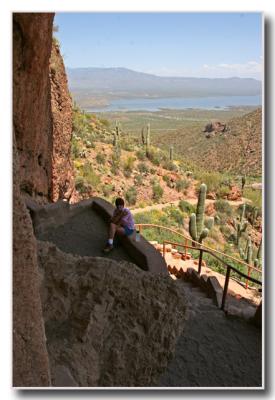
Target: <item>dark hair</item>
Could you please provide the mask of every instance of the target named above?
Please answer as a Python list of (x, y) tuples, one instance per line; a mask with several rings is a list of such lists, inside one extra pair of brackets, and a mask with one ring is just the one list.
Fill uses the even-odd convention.
[(117, 198), (115, 201), (115, 205), (118, 206), (124, 206), (124, 204), (125, 204), (123, 199), (121, 198)]

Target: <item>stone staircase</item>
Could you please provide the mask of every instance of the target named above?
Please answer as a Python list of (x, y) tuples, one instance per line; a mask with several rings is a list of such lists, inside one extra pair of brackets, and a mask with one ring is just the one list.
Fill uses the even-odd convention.
[[(212, 303), (215, 308), (220, 308), (221, 305), (223, 289), (225, 280), (225, 276), (208, 268), (204, 260), (202, 266), (201, 275), (198, 275), (198, 260), (193, 259), (191, 253), (180, 253), (170, 245), (168, 243), (165, 247), (166, 251), (165, 256), (165, 260), (167, 264), (170, 277), (176, 281), (180, 281), (182, 285), (193, 287), (191, 292), (196, 294), (199, 299), (199, 304), (202, 305), (202, 298), (206, 305)], [(257, 308), (261, 301), (261, 295), (257, 289), (251, 288), (245, 289), (245, 287), (238, 282), (230, 278), (225, 307), (225, 314), (240, 317), (248, 321), (253, 321)], [(163, 256), (163, 245), (155, 241), (150, 242)], [(194, 295), (192, 300), (194, 302)]]

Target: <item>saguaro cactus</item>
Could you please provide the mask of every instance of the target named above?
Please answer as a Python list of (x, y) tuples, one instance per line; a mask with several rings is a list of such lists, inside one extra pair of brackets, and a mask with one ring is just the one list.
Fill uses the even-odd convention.
[(246, 231), (248, 224), (248, 223), (245, 219), (245, 212), (246, 206), (244, 203), (242, 206), (242, 213), (240, 219), (241, 220), (238, 220), (234, 219), (234, 227), (236, 230), (236, 245), (239, 246), (240, 239), (243, 232), (244, 233)]
[(197, 206), (196, 213), (192, 213), (190, 217), (189, 224), (189, 233), (193, 240), (202, 243), (202, 240), (206, 238), (209, 232), (209, 228), (208, 230), (204, 225), (204, 219), (205, 203), (207, 187), (204, 183), (200, 187), (200, 188)]
[(141, 133), (141, 137), (142, 145), (145, 145), (146, 141), (144, 133), (144, 128), (142, 128)]
[(170, 161), (173, 161), (174, 151), (174, 150), (173, 146), (170, 146), (169, 157)]
[(262, 239), (260, 243), (257, 254), (257, 256), (253, 261), (253, 247), (252, 242), (250, 236), (247, 240), (244, 252), (242, 248), (239, 248), (240, 255), (242, 259), (243, 259), (250, 265), (254, 264), (255, 267), (258, 267), (260, 265), (261, 261), (262, 241)]
[(148, 122), (147, 126), (146, 137), (146, 153), (147, 157), (149, 155), (150, 147), (150, 125)]
[(242, 185), (242, 192), (246, 183), (246, 177), (244, 174), (241, 179)]

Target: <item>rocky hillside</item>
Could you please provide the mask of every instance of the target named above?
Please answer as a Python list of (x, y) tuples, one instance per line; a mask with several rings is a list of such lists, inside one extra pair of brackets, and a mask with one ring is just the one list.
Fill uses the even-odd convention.
[(231, 120), (228, 124), (227, 131), (205, 140), (205, 149), (202, 158), (204, 162), (208, 164), (208, 168), (223, 171), (228, 171), (232, 173), (238, 173), (250, 175), (261, 175), (262, 163), (262, 112), (260, 108), (241, 117)]
[(204, 134), (205, 124), (191, 132), (186, 129), (179, 129), (174, 132), (166, 133), (165, 136), (160, 134), (153, 141), (164, 147), (168, 143), (176, 148), (178, 154), (182, 157), (192, 161), (206, 170), (211, 171), (225, 172), (233, 174), (245, 174), (255, 176), (261, 176), (262, 170), (262, 113), (261, 108), (248, 113), (243, 116), (226, 121), (226, 129), (213, 135)]

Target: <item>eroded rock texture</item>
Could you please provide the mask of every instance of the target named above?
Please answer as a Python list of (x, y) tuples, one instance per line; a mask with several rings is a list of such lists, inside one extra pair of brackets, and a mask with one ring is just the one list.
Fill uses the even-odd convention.
[(31, 219), (20, 194), (19, 181), (19, 166), (15, 141), (14, 138), (13, 173), (14, 171), (13, 190), (13, 386), (50, 386), (50, 378), (48, 357), (45, 340), (44, 327), (44, 322), (42, 314), (41, 302), (39, 294), (39, 287), (37, 261), (37, 247), (35, 238), (33, 232)]
[(72, 115), (72, 100), (68, 88), (67, 78), (64, 65), (59, 46), (56, 40), (53, 41), (50, 63), (51, 100), (51, 105), (53, 124), (53, 140), (52, 163), (52, 192), (51, 197), (52, 201), (56, 201), (59, 199), (70, 199), (75, 191), (74, 184), (73, 168), (71, 158)]
[(155, 384), (159, 376), (164, 370), (174, 350), (176, 340), (181, 332), (185, 321), (185, 298), (169, 277), (158, 276), (138, 269), (134, 264), (102, 258), (78, 257), (63, 253), (52, 244), (38, 241), (38, 256), (41, 275), (41, 292), (53, 386), (87, 386), (114, 387), (151, 386)]
[(41, 13), (14, 13), (13, 18), (13, 120), (19, 158), (20, 188), (22, 192), (31, 196), (40, 202), (47, 202), (51, 196), (52, 168), (52, 126), (50, 92), (49, 65), (52, 43), (52, 30), (53, 14)]

